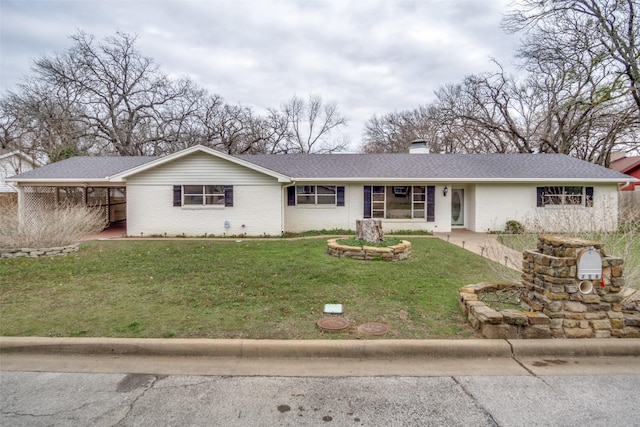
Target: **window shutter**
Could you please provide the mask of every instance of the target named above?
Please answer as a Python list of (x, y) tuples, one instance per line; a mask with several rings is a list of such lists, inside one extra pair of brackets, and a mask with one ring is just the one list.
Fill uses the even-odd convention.
[(174, 185), (173, 188), (173, 206), (182, 206), (182, 186), (180, 185)]
[(296, 187), (294, 186), (289, 186), (291, 187), (287, 187), (287, 205), (290, 206), (295, 206), (296, 196)]
[(372, 214), (372, 187), (370, 186), (364, 186), (364, 209), (363, 218), (371, 218)]
[(345, 187), (343, 186), (338, 186), (336, 189), (336, 202), (337, 206), (345, 206)]
[(435, 221), (435, 186), (427, 186), (426, 191), (426, 219), (429, 223)]
[(537, 207), (544, 207), (544, 195), (545, 187), (538, 187), (536, 188), (537, 194)]
[(594, 187), (586, 187), (585, 190), (586, 195), (585, 206), (588, 207), (593, 207), (594, 205)]
[(233, 205), (233, 186), (224, 186), (225, 202), (225, 207), (232, 207)]

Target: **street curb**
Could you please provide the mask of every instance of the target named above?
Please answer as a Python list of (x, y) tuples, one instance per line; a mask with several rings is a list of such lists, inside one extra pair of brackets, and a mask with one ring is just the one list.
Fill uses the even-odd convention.
[(640, 357), (640, 339), (591, 339), (495, 340), (481, 339), (459, 340), (260, 340), (238, 339), (188, 339), (82, 338), (14, 337), (0, 337), (0, 353), (11, 353), (65, 355), (122, 355), (185, 357), (270, 358), (326, 358), (381, 359), (415, 358), (432, 359), (475, 359), (545, 357)]
[(530, 357), (549, 357), (553, 356), (558, 357), (640, 357), (640, 339), (634, 338), (603, 338), (599, 339), (575, 339), (513, 340), (509, 341), (512, 347), (514, 357), (518, 359)]
[(251, 358), (345, 358), (368, 359), (417, 358), (442, 359), (447, 358), (496, 358), (511, 357), (511, 348), (505, 340), (313, 340), (260, 340), (238, 339), (180, 339), (72, 338), (14, 337), (0, 337), (0, 353), (111, 355), (228, 357)]

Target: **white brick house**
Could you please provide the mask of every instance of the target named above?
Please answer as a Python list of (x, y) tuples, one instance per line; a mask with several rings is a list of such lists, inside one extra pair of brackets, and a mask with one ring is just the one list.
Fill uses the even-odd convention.
[(634, 182), (635, 178), (561, 154), (342, 154), (228, 155), (203, 146), (195, 146), (164, 157), (76, 157), (10, 178), (19, 188), (21, 205), (27, 204), (47, 188), (77, 186), (85, 189), (85, 200), (91, 189), (119, 189), (126, 194), (127, 235), (264, 235), (275, 236), (285, 232), (300, 232), (310, 230), (355, 229), (356, 219), (371, 217), (381, 219), (386, 232), (405, 230), (424, 230), (444, 233), (457, 227), (480, 232), (504, 229), (506, 222), (534, 217), (543, 220), (557, 215), (560, 209), (571, 211), (582, 228), (596, 227), (614, 230), (617, 226), (617, 184), (624, 182)]

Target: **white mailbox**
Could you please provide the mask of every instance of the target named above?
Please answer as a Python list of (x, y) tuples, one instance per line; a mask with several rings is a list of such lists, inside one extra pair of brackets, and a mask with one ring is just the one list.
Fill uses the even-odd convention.
[(581, 280), (600, 280), (602, 277), (602, 260), (598, 251), (593, 247), (589, 247), (580, 251), (577, 256), (577, 277)]

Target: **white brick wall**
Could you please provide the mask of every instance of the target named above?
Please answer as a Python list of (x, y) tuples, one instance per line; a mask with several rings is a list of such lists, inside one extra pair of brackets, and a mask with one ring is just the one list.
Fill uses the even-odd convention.
[[(282, 230), (281, 213), (281, 193), (279, 185), (265, 186), (234, 186), (234, 207), (195, 207), (189, 206), (173, 207), (173, 186), (169, 185), (150, 186), (146, 185), (127, 185), (127, 233), (132, 236), (147, 235), (179, 235), (184, 234), (189, 236), (218, 235), (262, 235), (279, 236)], [(225, 228), (225, 220), (231, 227)]]

